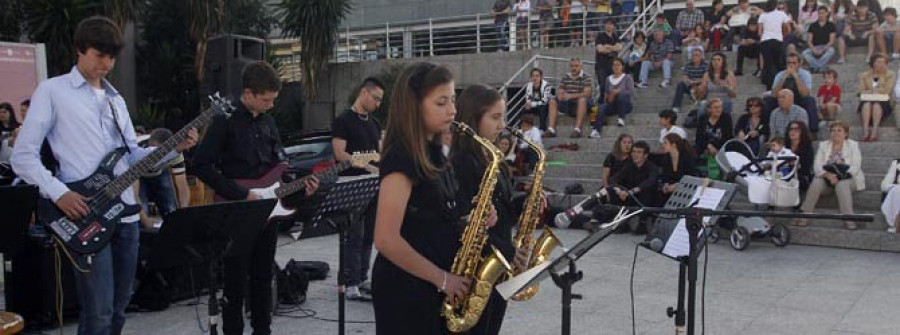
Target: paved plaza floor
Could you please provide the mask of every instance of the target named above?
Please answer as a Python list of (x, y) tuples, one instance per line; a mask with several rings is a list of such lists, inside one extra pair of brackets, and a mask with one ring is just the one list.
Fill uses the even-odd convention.
[[(900, 334), (900, 254), (790, 245), (784, 248), (775, 247), (769, 241), (755, 241), (743, 252), (734, 251), (725, 239), (710, 247), (706, 291), (705, 327), (708, 334), (872, 334)], [(612, 235), (578, 262), (585, 278), (575, 286), (575, 293), (583, 294), (584, 299), (573, 303), (573, 334), (631, 334), (629, 287), (634, 247), (642, 238), (629, 235)], [(301, 306), (316, 317), (304, 317), (301, 311), (274, 318), (273, 329), (274, 334), (335, 334), (337, 313), (337, 297), (334, 274), (337, 263), (337, 237), (332, 235), (293, 242), (282, 237), (276, 259), (282, 264), (290, 259), (327, 261), (331, 266), (331, 275), (327, 280), (312, 282), (309, 288), (309, 300)], [(678, 268), (674, 261), (641, 248), (638, 254), (634, 281), (637, 334), (674, 334), (673, 321), (666, 316), (666, 308), (675, 305)], [(560, 334), (560, 290), (547, 281), (532, 301), (510, 303), (501, 334)], [(194, 307), (180, 304), (161, 312), (129, 314), (125, 334), (199, 334)], [(347, 302), (347, 334), (374, 334), (373, 313), (371, 303)], [(563, 242), (571, 245), (587, 235), (586, 231), (560, 230), (558, 234)], [(65, 329), (67, 334), (75, 334), (75, 324), (69, 324)], [(698, 291), (698, 328), (702, 324)], [(205, 306), (201, 306), (200, 315), (205, 316)]]

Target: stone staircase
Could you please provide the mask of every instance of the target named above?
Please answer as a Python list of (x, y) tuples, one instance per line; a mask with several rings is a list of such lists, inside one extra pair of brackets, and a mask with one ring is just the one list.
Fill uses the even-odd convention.
[[(573, 142), (579, 144), (579, 152), (550, 152), (544, 186), (557, 190), (563, 190), (566, 184), (580, 182), (588, 193), (600, 188), (601, 180), (602, 162), (618, 135), (624, 133), (632, 135), (636, 141), (647, 141), (652, 149), (659, 148), (658, 135), (659, 130), (657, 112), (670, 106), (675, 91), (674, 87), (660, 88), (661, 72), (657, 71), (650, 75), (651, 88), (637, 89), (634, 101), (634, 111), (626, 118), (626, 127), (616, 127), (613, 118), (607, 120), (601, 140), (584, 137), (576, 139), (567, 138), (573, 128), (574, 118), (560, 116), (556, 129), (560, 137), (544, 139), (545, 149), (558, 144)], [(870, 143), (859, 142), (864, 160), (863, 169), (866, 175), (866, 190), (854, 194), (854, 211), (860, 214), (875, 214), (875, 222), (862, 223), (857, 231), (843, 230), (843, 223), (835, 220), (815, 220), (806, 228), (791, 227), (792, 243), (862, 249), (900, 252), (900, 235), (892, 235), (885, 232), (886, 222), (880, 212), (881, 199), (880, 182), (893, 159), (900, 158), (900, 133), (893, 115), (882, 121), (882, 125), (879, 129), (879, 141)], [(864, 55), (850, 49), (846, 65), (832, 65), (839, 75), (838, 81), (842, 88), (843, 113), (839, 117), (851, 125), (851, 139), (857, 140), (861, 139), (861, 122), (856, 110), (858, 99), (855, 95), (859, 74), (868, 69), (864, 61)], [(745, 109), (745, 101), (748, 97), (761, 95), (765, 90), (759, 79), (750, 75), (756, 67), (752, 59), (745, 63), (744, 76), (738, 77), (739, 94), (733, 103), (732, 117), (735, 122)], [(837, 201), (834, 196), (820, 198), (815, 212), (837, 214)], [(731, 204), (731, 209), (753, 209), (753, 205), (748, 202), (745, 194), (738, 193)], [(593, 59), (588, 48), (571, 48), (572, 56), (584, 59)], [(574, 203), (583, 199), (587, 195), (569, 196), (552, 195), (555, 200)], [(684, 56), (678, 53), (672, 79), (677, 80), (681, 75), (679, 70)], [(681, 118), (692, 108), (690, 99), (686, 97), (680, 113)], [(735, 53), (726, 52), (729, 67), (734, 69)], [(815, 75), (813, 91), (817, 91), (823, 80), (821, 75)], [(559, 75), (566, 70), (557, 65), (545, 64)], [(819, 130), (819, 140), (828, 139), (828, 131)], [(583, 134), (588, 135), (591, 129), (583, 125)], [(897, 63), (890, 63), (891, 71), (897, 71)], [(689, 129), (690, 141), (694, 140), (694, 131)]]

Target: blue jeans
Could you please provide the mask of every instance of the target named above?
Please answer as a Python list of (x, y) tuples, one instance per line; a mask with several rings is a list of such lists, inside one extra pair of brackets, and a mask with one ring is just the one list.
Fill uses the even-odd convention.
[(155, 203), (161, 215), (165, 215), (174, 211), (177, 207), (177, 201), (175, 192), (175, 188), (173, 184), (169, 169), (165, 169), (159, 176), (142, 178), (140, 180), (140, 190), (139, 194), (142, 206), (145, 213), (149, 214), (148, 209), (148, 203), (151, 202)]
[(139, 240), (139, 228), (137, 222), (119, 224), (109, 244), (94, 256), (91, 271), (86, 274), (73, 269), (79, 304), (81, 309), (79, 318), (78, 335), (99, 335), (120, 334), (126, 321), (125, 310), (129, 303), (133, 292), (133, 283), (136, 271)]
[(825, 69), (828, 65), (831, 59), (835, 53), (835, 49), (833, 47), (829, 47), (818, 59), (814, 54), (812, 48), (803, 51), (802, 55), (812, 69)]
[[(647, 83), (648, 78), (650, 70), (654, 68), (654, 64), (651, 60), (646, 60), (642, 62), (641, 67), (639, 78), (640, 82)], [(671, 80), (671, 75), (672, 61), (668, 59), (663, 59), (660, 66), (663, 71), (663, 76), (664, 80)]]
[(498, 43), (498, 50), (508, 50), (509, 44), (507, 30), (508, 22), (505, 20), (501, 22), (494, 22), (494, 26), (496, 30)]
[(676, 91), (672, 104), (672, 108), (679, 108), (682, 104), (683, 96), (686, 94), (690, 94), (691, 89), (690, 85), (682, 81), (677, 84)]
[(633, 108), (633, 104), (629, 95), (618, 95), (613, 101), (612, 103), (598, 105), (598, 113), (593, 128), (599, 132), (602, 132), (603, 121), (608, 112), (615, 112), (619, 118), (624, 119), (627, 114), (631, 113)]

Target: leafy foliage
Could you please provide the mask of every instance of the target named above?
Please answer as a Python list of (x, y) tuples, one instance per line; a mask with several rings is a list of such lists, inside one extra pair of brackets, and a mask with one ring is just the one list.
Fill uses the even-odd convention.
[(307, 97), (311, 99), (316, 93), (316, 89), (320, 74), (324, 68), (335, 47), (337, 32), (341, 22), (351, 9), (351, 0), (283, 0), (279, 6), (277, 16), (282, 28), (282, 35), (299, 39), (301, 46), (300, 52), (303, 81)]
[(75, 28), (81, 20), (90, 16), (102, 13), (103, 7), (100, 0), (30, 0), (21, 2), (23, 11), (25, 15), (25, 26), (28, 36), (32, 41), (46, 44), (48, 65), (48, 74), (52, 76), (67, 73), (76, 60), (73, 37)]
[(17, 42), (22, 33), (22, 27), (21, 23), (22, 15), (20, 2), (11, 0), (7, 1), (0, 1), (0, 41), (10, 41)]

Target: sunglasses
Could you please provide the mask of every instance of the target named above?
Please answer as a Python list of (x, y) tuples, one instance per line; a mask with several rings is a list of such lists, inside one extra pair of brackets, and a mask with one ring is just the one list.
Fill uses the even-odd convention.
[(790, 127), (787, 129), (792, 130), (801, 130), (801, 128), (796, 126), (792, 126), (794, 127)]

